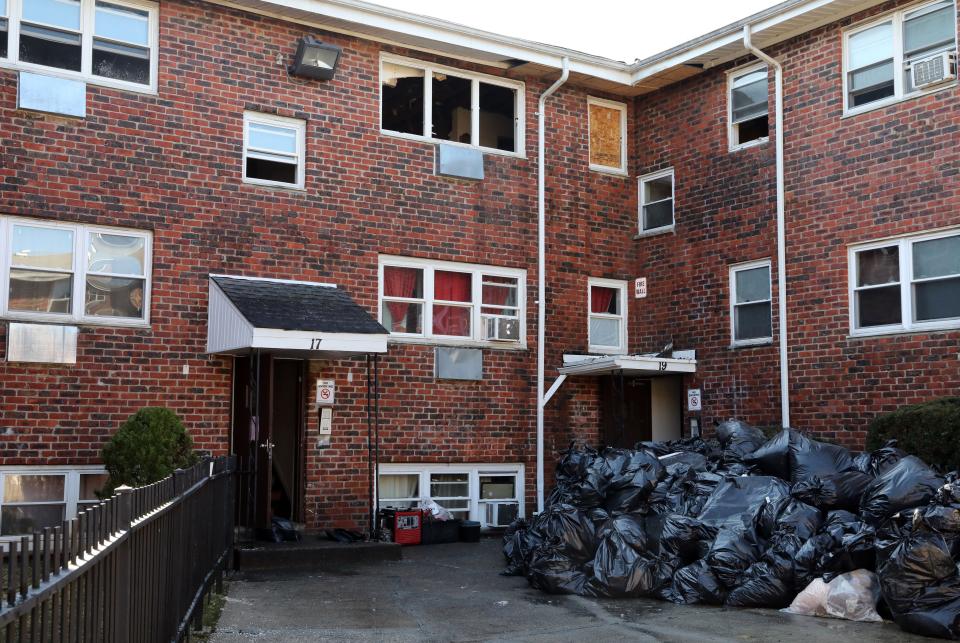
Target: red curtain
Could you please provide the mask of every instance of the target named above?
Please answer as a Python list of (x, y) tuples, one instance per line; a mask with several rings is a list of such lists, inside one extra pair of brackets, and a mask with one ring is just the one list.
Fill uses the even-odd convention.
[[(413, 297), (416, 290), (419, 269), (410, 268), (384, 267), (384, 292), (386, 296), (407, 297)], [(405, 326), (406, 318), (410, 303), (406, 302), (386, 302), (392, 319), (392, 326), (391, 331), (404, 332), (415, 332), (415, 329), (408, 330)]]
[[(465, 302), (472, 301), (471, 293), (472, 289), (472, 275), (468, 273), (461, 273), (442, 271), (436, 271), (434, 277), (434, 300)], [(433, 311), (433, 333), (438, 335), (461, 336), (468, 336), (470, 329), (470, 309), (466, 308), (440, 305), (435, 304)]]
[(591, 313), (609, 313), (610, 309), (616, 290), (611, 288), (593, 286), (591, 289)]
[[(511, 292), (511, 287), (517, 282), (511, 281), (508, 283), (495, 282), (486, 284), (483, 290), (483, 304), (493, 306), (503, 306), (507, 301)], [(497, 310), (498, 315), (501, 311)]]

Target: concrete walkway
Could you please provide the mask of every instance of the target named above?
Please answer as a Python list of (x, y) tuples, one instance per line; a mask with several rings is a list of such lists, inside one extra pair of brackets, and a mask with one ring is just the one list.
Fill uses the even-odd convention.
[(773, 610), (738, 610), (701, 606), (677, 606), (653, 600), (599, 600), (567, 596), (551, 596), (529, 588), (525, 579), (498, 576), (503, 565), (499, 540), (488, 539), (478, 544), (455, 544), (405, 548), (403, 561), (353, 566), (334, 573), (247, 574), (230, 583), (227, 602), (212, 641), (220, 643), (247, 641), (286, 643), (324, 641), (408, 642), (413, 641), (518, 641), (598, 643), (608, 641), (801, 641), (805, 643), (930, 641), (924, 638), (907, 635), (891, 624), (880, 625), (787, 615)]

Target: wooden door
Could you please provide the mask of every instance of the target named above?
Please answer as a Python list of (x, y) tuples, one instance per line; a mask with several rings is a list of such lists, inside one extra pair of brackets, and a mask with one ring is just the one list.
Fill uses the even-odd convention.
[(651, 380), (647, 378), (623, 377), (618, 373), (614, 373), (609, 376), (601, 377), (599, 382), (601, 431), (601, 438), (603, 445), (612, 447), (633, 448), (637, 442), (652, 440), (652, 430)]

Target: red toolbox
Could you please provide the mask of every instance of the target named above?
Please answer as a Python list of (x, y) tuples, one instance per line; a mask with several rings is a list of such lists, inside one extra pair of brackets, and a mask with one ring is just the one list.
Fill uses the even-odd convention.
[(392, 536), (392, 541), (403, 545), (420, 545), (422, 538), (422, 515), (420, 510), (403, 510), (383, 509), (381, 513), (381, 528), (389, 529)]

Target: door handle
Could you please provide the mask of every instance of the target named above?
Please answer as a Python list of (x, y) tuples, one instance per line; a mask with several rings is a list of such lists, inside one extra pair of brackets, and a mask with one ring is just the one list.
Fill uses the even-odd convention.
[(267, 450), (268, 456), (272, 458), (272, 450), (276, 445), (268, 438), (266, 441), (260, 444), (260, 447)]

